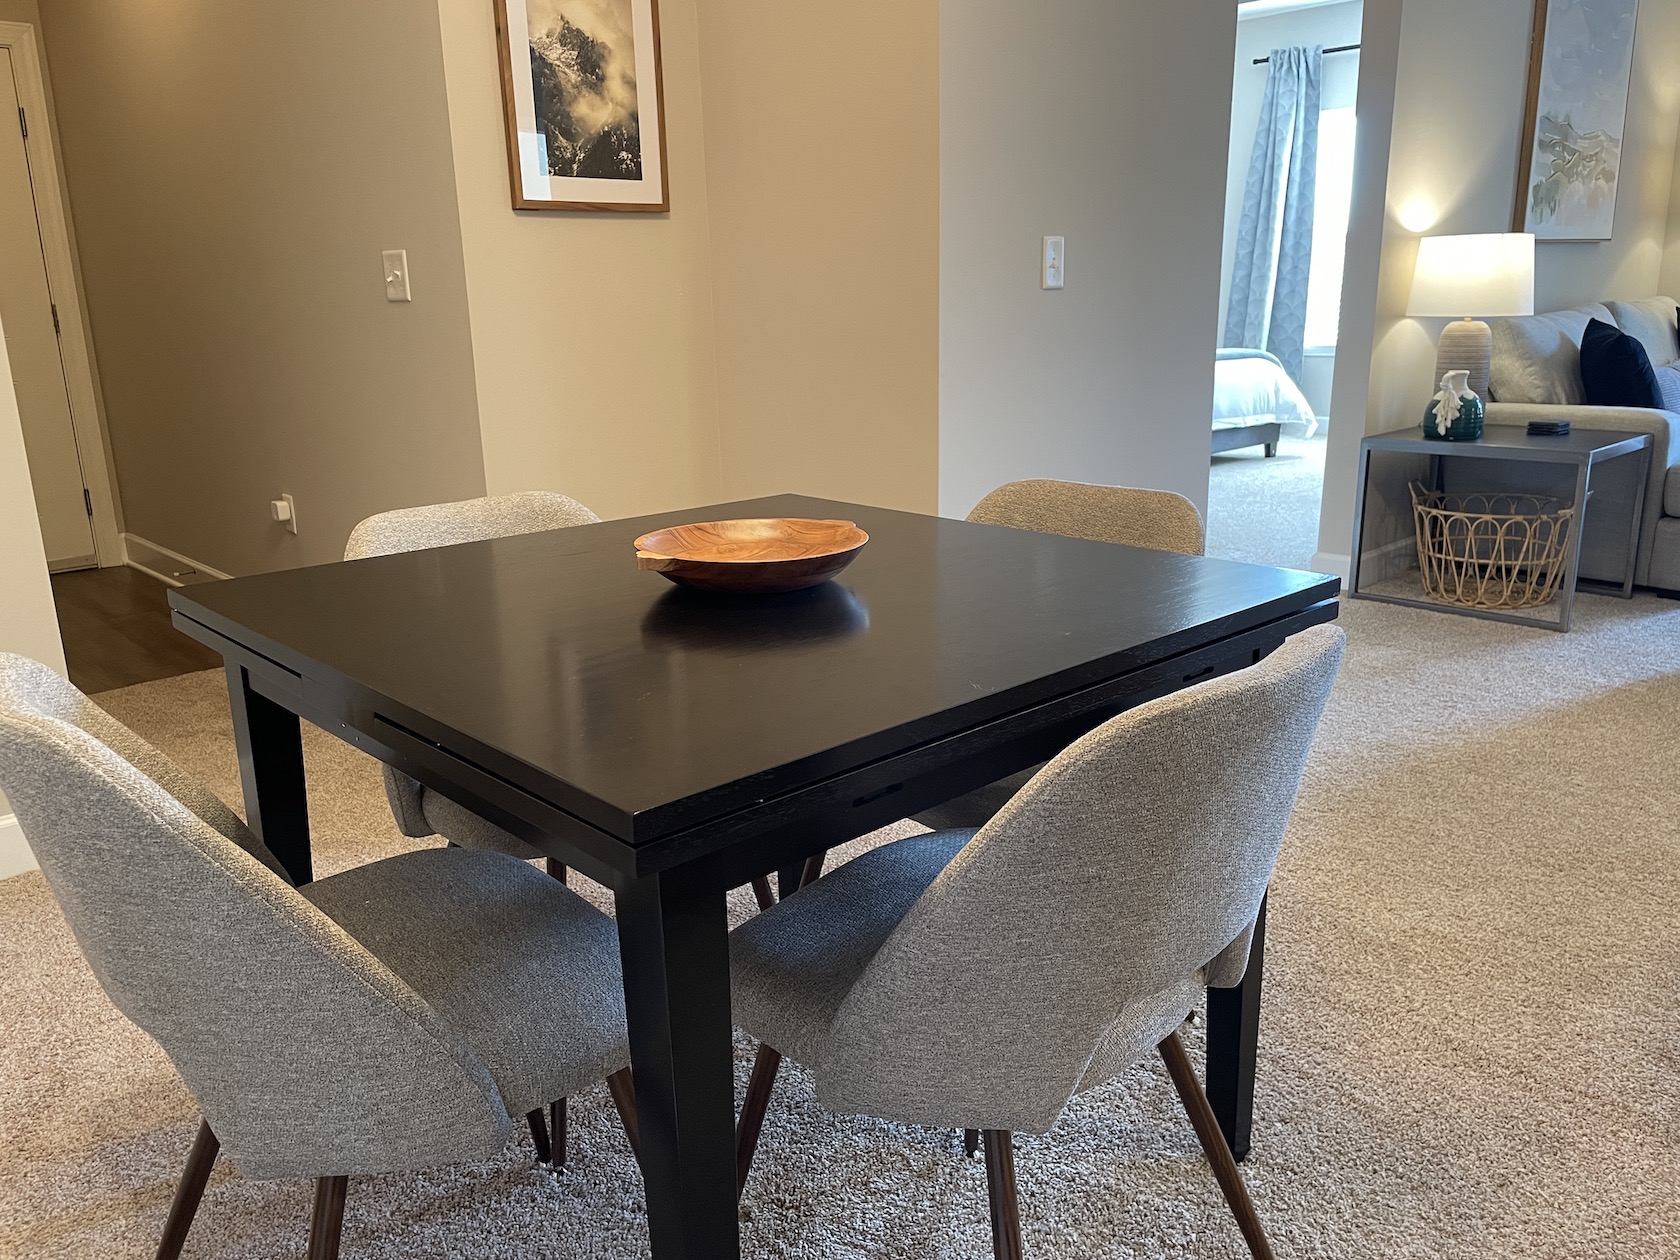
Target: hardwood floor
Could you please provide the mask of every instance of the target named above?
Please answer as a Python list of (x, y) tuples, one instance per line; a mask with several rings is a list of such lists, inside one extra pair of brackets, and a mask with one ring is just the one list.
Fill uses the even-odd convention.
[(125, 566), (54, 574), (51, 581), (71, 682), (88, 694), (222, 666), (221, 657), (172, 628), (164, 584)]

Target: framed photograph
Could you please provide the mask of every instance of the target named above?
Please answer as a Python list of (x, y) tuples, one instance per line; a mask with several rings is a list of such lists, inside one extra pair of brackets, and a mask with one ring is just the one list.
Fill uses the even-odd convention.
[(514, 209), (591, 210), (665, 212), (669, 207), (657, 0), (494, 0)]
[(1639, 0), (1537, 0), (1513, 231), (1531, 232), (1541, 241), (1608, 241), (1613, 235)]

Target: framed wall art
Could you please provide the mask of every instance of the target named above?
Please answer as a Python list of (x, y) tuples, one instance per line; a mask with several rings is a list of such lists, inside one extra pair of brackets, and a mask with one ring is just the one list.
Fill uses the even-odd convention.
[(1630, 85), (1639, 0), (1537, 0), (1513, 231), (1533, 233), (1541, 241), (1604, 241), (1612, 239)]
[(669, 210), (657, 0), (494, 0), (513, 203), (516, 209), (591, 210), (661, 212)]

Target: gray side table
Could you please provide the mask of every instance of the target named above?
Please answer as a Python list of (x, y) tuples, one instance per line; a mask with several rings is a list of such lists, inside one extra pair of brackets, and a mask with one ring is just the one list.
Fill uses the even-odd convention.
[[(1603, 588), (1631, 599), (1653, 439), (1649, 434), (1577, 429), (1564, 436), (1531, 436), (1523, 425), (1487, 425), (1480, 441), (1452, 442), (1426, 439), (1420, 427), (1370, 436), (1362, 440), (1357, 481), (1350, 594), (1357, 598), (1463, 614), (1487, 619), (1564, 631), (1570, 628), (1576, 592), (1586, 506), (1594, 467), (1609, 459), (1632, 456), (1641, 461), (1632, 505), (1625, 575), (1619, 588), (1607, 584)], [(1576, 471), (1574, 528), (1568, 543), (1568, 565), (1561, 589), (1561, 619), (1556, 621), (1516, 613), (1464, 608), (1432, 600), (1361, 590), (1361, 575), (1365, 509), (1372, 454), (1383, 453), (1430, 457), (1430, 482), (1434, 489), (1444, 489), (1444, 467), (1446, 459), (1489, 459), (1555, 465), (1573, 465)]]

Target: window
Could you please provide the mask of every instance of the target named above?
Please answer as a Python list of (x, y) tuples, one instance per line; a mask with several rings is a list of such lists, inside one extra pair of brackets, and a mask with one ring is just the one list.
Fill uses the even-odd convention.
[(1333, 348), (1337, 341), (1346, 244), (1353, 186), (1356, 127), (1354, 108), (1327, 109), (1321, 113), (1316, 178), (1313, 250), (1310, 269), (1305, 339), (1308, 348)]

